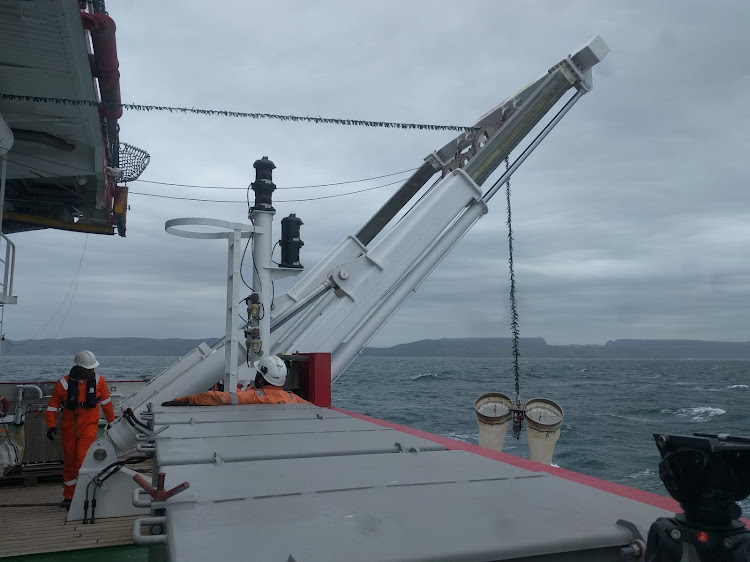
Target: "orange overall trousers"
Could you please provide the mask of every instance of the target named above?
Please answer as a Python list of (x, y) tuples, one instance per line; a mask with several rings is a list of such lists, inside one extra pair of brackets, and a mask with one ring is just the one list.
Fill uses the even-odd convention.
[(70, 380), (70, 375), (66, 375), (57, 382), (48, 405), (46, 413), (46, 424), (48, 429), (56, 426), (56, 415), (62, 409), (61, 438), (64, 459), (63, 478), (63, 494), (65, 499), (73, 499), (78, 473), (89, 447), (96, 439), (101, 405), (108, 422), (112, 422), (115, 417), (108, 387), (105, 380), (99, 375), (95, 375), (96, 384), (95, 389), (97, 399), (94, 408), (78, 407), (74, 409), (64, 408), (68, 394), (69, 384), (78, 384), (78, 396), (85, 399), (87, 390), (87, 380)]

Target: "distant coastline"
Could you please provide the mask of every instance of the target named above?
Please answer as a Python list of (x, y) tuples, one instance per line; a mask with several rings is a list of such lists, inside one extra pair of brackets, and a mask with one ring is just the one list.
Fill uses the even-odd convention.
[[(726, 342), (691, 340), (645, 340), (627, 339), (611, 340), (602, 345), (550, 345), (542, 338), (521, 338), (520, 343), (521, 356), (529, 358), (600, 358), (623, 359), (672, 359), (676, 360), (697, 359), (732, 360), (750, 360), (750, 342)], [(497, 358), (512, 357), (512, 340), (508, 338), (450, 338), (452, 339), (424, 340), (382, 348), (366, 348), (363, 352), (363, 356), (396, 357), (464, 357)]]
[[(727, 342), (692, 340), (648, 340), (626, 339), (611, 340), (601, 345), (594, 344), (580, 345), (550, 345), (542, 338), (520, 338), (521, 356), (529, 358), (600, 358), (623, 359), (683, 359), (750, 360), (750, 342)], [(2, 345), (2, 354), (9, 356), (71, 356), (82, 349), (89, 349), (102, 356), (183, 356), (202, 342), (210, 344), (220, 338), (190, 339), (171, 338), (165, 339), (125, 337), (121, 338), (105, 338), (80, 337), (72, 338), (12, 341), (7, 339)], [(422, 340), (383, 348), (369, 347), (364, 349), (362, 355), (368, 357), (463, 357), (500, 358), (512, 356), (512, 340), (508, 338), (450, 338), (433, 340)]]
[(203, 342), (211, 344), (220, 338), (192, 339), (169, 338), (165, 339), (130, 337), (112, 338), (77, 337), (73, 338), (27, 340), (14, 341), (8, 340), (2, 341), (2, 354), (9, 356), (71, 356), (83, 349), (88, 349), (101, 356), (183, 356)]

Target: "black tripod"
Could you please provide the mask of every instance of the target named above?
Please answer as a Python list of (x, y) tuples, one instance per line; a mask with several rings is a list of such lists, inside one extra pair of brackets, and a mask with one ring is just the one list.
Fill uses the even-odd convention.
[(750, 438), (708, 434), (696, 434), (692, 437), (654, 434), (662, 459), (659, 465), (660, 478), (672, 497), (678, 501), (684, 512), (673, 518), (659, 518), (651, 526), (647, 539), (646, 562), (750, 562), (750, 532), (740, 520), (741, 510), (735, 501), (740, 501), (750, 494)]

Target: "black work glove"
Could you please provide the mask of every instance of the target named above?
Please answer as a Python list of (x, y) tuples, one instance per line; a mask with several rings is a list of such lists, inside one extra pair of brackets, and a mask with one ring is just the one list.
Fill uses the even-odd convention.
[(54, 440), (57, 432), (57, 428), (56, 427), (52, 427), (47, 430), (47, 438), (50, 440)]
[(188, 406), (188, 402), (184, 401), (176, 400), (171, 400), (173, 401), (168, 401), (161, 404), (163, 406)]

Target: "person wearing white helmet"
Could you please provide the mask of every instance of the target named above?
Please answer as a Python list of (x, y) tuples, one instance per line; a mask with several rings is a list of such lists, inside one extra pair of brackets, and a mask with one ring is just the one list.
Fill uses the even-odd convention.
[(256, 371), (254, 386), (246, 390), (234, 392), (228, 392), (208, 391), (183, 397), (170, 401), (162, 403), (162, 406), (201, 406), (249, 404), (307, 403), (307, 401), (283, 388), (287, 375), (287, 367), (280, 357), (273, 355), (262, 358), (254, 363)]
[(67, 375), (59, 379), (50, 398), (45, 416), (47, 428), (47, 439), (54, 440), (57, 433), (57, 415), (62, 409), (61, 432), (61, 441), (64, 459), (63, 478), (63, 500), (60, 506), (69, 509), (76, 485), (78, 472), (89, 447), (96, 439), (101, 406), (108, 422), (112, 422), (115, 417), (108, 386), (104, 378), (96, 374), (94, 369), (100, 365), (92, 351), (82, 350), (74, 356), (74, 366)]

